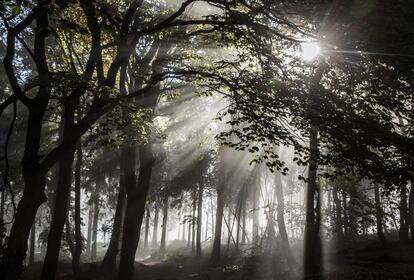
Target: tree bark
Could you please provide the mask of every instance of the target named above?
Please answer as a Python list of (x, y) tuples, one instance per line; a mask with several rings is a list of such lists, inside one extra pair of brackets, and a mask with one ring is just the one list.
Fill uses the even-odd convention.
[(289, 243), (288, 235), (287, 234), (284, 216), (284, 197), (282, 181), (280, 172), (276, 171), (275, 178), (275, 190), (277, 201), (277, 217), (279, 232), (282, 242), (282, 248), (284, 252), (287, 262), (291, 270), (295, 269), (295, 262)]
[(96, 187), (94, 191), (93, 198), (93, 202), (94, 208), (93, 213), (92, 234), (91, 238), (92, 242), (91, 251), (91, 261), (93, 262), (97, 262), (97, 236), (98, 230), (99, 212), (100, 208), (99, 205), (100, 195), (99, 190), (105, 182), (105, 176), (102, 174), (97, 174), (98, 177), (96, 181)]
[(149, 230), (150, 224), (150, 211), (148, 207), (147, 207), (145, 211), (146, 211), (145, 227), (144, 244), (144, 251), (147, 251), (148, 249)]
[(75, 235), (75, 247), (72, 262), (72, 268), (74, 275), (74, 279), (79, 279), (81, 272), (80, 262), (80, 258), (82, 251), (82, 244), (81, 221), (81, 179), (82, 155), (81, 143), (80, 140), (77, 146), (75, 170), (75, 179), (74, 190), (75, 194), (74, 211)]
[(332, 190), (333, 199), (335, 207), (335, 231), (337, 240), (340, 246), (341, 244), (342, 246), (344, 238), (343, 231), (342, 211), (342, 205), (339, 196), (338, 192), (338, 188), (337, 186), (333, 186), (333, 192)]
[(196, 257), (201, 257), (201, 232), (203, 220), (203, 196), (204, 188), (203, 183), (201, 178), (200, 180), (200, 185), (198, 186), (197, 213), (197, 230), (196, 249)]
[(254, 247), (258, 245), (259, 239), (259, 208), (258, 210), (259, 205), (260, 185), (259, 174), (258, 169), (256, 166), (255, 179), (255, 183), (253, 193), (253, 205), (252, 216), (253, 214), (252, 221), (252, 243)]
[(89, 202), (88, 220), (87, 235), (86, 253), (90, 258), (91, 252), (92, 236), (92, 232), (93, 214), (93, 206), (92, 197)]
[(154, 206), (155, 211), (154, 218), (153, 232), (152, 241), (152, 245), (155, 246), (156, 246), (157, 242), (158, 232), (158, 228), (159, 212), (159, 208), (157, 203), (155, 203)]
[[(118, 279), (129, 280), (133, 278), (134, 270), (135, 253), (138, 245), (141, 226), (144, 214), (147, 194), (149, 189), (152, 170), (155, 160), (152, 148), (152, 144), (144, 144), (139, 147), (140, 164), (138, 184), (127, 184), (126, 192), (127, 194), (127, 203), (124, 222), (120, 264), (118, 274)], [(135, 174), (131, 174), (131, 178), (135, 178)]]
[[(38, 209), (46, 200), (44, 192), (46, 180), (46, 171), (40, 163), (39, 149), (41, 140), (43, 119), (49, 101), (50, 91), (50, 73), (47, 65), (45, 41), (47, 34), (44, 32), (36, 32), (34, 42), (34, 55), (36, 59), (35, 63), (39, 74), (39, 89), (36, 97), (29, 102), (25, 101), (29, 111), (27, 123), (26, 138), (22, 163), (22, 172), (25, 187), (15, 215), (15, 219), (11, 228), (6, 249), (4, 255), (4, 262), (0, 274), (3, 279), (19, 279), (21, 275), (23, 267), (23, 262), (26, 257), (28, 237)], [(16, 90), (23, 94), (16, 80), (13, 69), (13, 61), (15, 49), (15, 39), (18, 34), (7, 33), (7, 49), (4, 59), (4, 63), (8, 77), (11, 83), (14, 93), (17, 94)], [(39, 9), (32, 13), (32, 20), (27, 21), (28, 26), (35, 18), (37, 28), (43, 28), (48, 25), (48, 18), (47, 9)]]
[(48, 238), (46, 255), (44, 261), (41, 276), (42, 279), (55, 279), (58, 260), (62, 237), (63, 228), (67, 217), (68, 207), (68, 201), (72, 179), (72, 166), (74, 159), (74, 153), (75, 151), (72, 147), (62, 158), (59, 163), (59, 168), (58, 183), (56, 191), (54, 210), (49, 232)]
[(400, 213), (400, 221), (399, 236), (399, 240), (402, 244), (408, 242), (409, 224), (409, 216), (407, 206), (407, 186), (403, 186), (401, 189), (400, 205), (399, 209)]
[(168, 197), (166, 194), (163, 201), (163, 213), (162, 228), (161, 237), (160, 252), (161, 254), (165, 254), (166, 252), (166, 242), (167, 226), (168, 216), (169, 202)]
[(309, 142), (310, 150), (310, 155), (308, 167), (308, 179), (306, 199), (306, 213), (305, 236), (305, 276), (316, 274), (320, 274), (319, 268), (321, 251), (320, 247), (319, 232), (317, 232), (316, 218), (317, 212), (316, 214), (315, 204), (317, 204), (318, 197), (317, 192), (317, 184), (316, 180), (317, 176), (318, 137), (318, 132), (315, 126), (311, 125)]
[(383, 231), (383, 211), (381, 205), (380, 192), (378, 184), (375, 184), (374, 187), (375, 202), (376, 214), (377, 234), (378, 238), (382, 245), (386, 245), (387, 242)]
[[(23, 268), (23, 262), (26, 257), (27, 246), (27, 242), (36, 213), (41, 204), (46, 201), (46, 196), (44, 192), (46, 180), (46, 172), (40, 165), (38, 161), (39, 157), (38, 155), (40, 138), (44, 109), (39, 105), (40, 108), (32, 107), (29, 111), (28, 126), (26, 136), (25, 153), (22, 162), (22, 172), (25, 186), (23, 192), (22, 198), (19, 202), (14, 222), (11, 228), (5, 255), (3, 271), (0, 275), (5, 276), (4, 278), (9, 280), (19, 279)], [(46, 107), (47, 104), (40, 104)]]
[(193, 200), (192, 217), (192, 222), (191, 220), (192, 228), (192, 233), (191, 250), (194, 255), (195, 252), (195, 246), (196, 232), (195, 228), (196, 224), (195, 218), (197, 205), (197, 200), (196, 189), (194, 189), (193, 192)]
[(29, 261), (29, 265), (33, 265), (34, 264), (35, 256), (35, 249), (36, 225), (36, 221), (34, 221), (31, 229), (30, 244), (30, 252)]
[(410, 183), (409, 202), (409, 219), (410, 231), (411, 239), (414, 240), (414, 189), (413, 182)]
[[(116, 274), (116, 259), (119, 252), (120, 246), (121, 229), (122, 225), (123, 219), (125, 200), (125, 180), (123, 176), (120, 176), (120, 185), (117, 200), (117, 204), (115, 212), (114, 219), (113, 227), (110, 241), (108, 247), (101, 265), (100, 279), (110, 279), (115, 278)], [(121, 170), (121, 174), (125, 173)], [(120, 164), (122, 166), (124, 165)]]

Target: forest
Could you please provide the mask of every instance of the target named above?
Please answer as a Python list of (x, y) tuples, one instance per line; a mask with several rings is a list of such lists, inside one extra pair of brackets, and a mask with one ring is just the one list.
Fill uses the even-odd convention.
[(414, 279), (414, 2), (410, 0), (72, 0), (0, 0), (0, 279), (151, 280), (199, 280)]

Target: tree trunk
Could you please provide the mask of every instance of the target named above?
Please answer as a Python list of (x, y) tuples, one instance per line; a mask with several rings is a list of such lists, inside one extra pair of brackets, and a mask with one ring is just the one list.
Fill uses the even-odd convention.
[(378, 238), (382, 245), (386, 245), (387, 242), (383, 231), (383, 211), (381, 205), (380, 192), (378, 184), (375, 184), (374, 187), (375, 203), (376, 213), (377, 233)]
[(259, 239), (259, 202), (260, 188), (260, 184), (258, 168), (256, 166), (255, 179), (256, 184), (255, 182), (253, 193), (253, 203), (252, 216), (253, 214), (252, 221), (252, 243), (254, 247), (258, 245)]
[(88, 219), (87, 238), (86, 250), (86, 254), (90, 257), (91, 253), (92, 235), (92, 231), (93, 215), (93, 204), (92, 199), (90, 199), (89, 204)]
[(150, 224), (149, 226), (150, 220), (150, 211), (148, 207), (147, 207), (145, 211), (146, 211), (145, 229), (144, 244), (144, 251), (148, 251), (148, 242), (149, 234), (149, 230)]
[(410, 183), (409, 202), (409, 219), (410, 231), (411, 239), (414, 240), (414, 189), (413, 182)]
[(181, 239), (184, 241), (187, 241), (185, 239), (186, 227), (186, 223), (185, 225), (184, 221), (183, 219), (182, 226), (182, 235)]
[(3, 221), (4, 221), (4, 214), (5, 206), (6, 196), (6, 192), (5, 188), (2, 192), (1, 190), (1, 195), (0, 212), (0, 220)]
[(317, 184), (316, 180), (317, 176), (318, 136), (317, 137), (318, 132), (315, 126), (311, 125), (309, 142), (310, 150), (310, 155), (308, 167), (308, 179), (306, 201), (306, 213), (305, 236), (305, 276), (316, 274), (320, 274), (319, 268), (321, 253), (319, 236), (319, 232), (317, 232), (316, 212), (315, 205), (318, 199), (317, 190)]
[(97, 262), (97, 236), (98, 230), (99, 210), (100, 210), (99, 203), (100, 198), (99, 189), (104, 184), (105, 178), (103, 174), (99, 174), (98, 176), (99, 176), (96, 181), (96, 187), (93, 196), (93, 202), (94, 208), (93, 213), (92, 234), (91, 238), (92, 236), (91, 261), (93, 262)]
[(202, 221), (202, 213), (203, 191), (203, 187), (201, 186), (199, 186), (198, 191), (198, 196), (197, 205), (198, 203), (197, 210), (197, 221), (196, 240), (196, 257), (201, 257), (202, 253), (201, 244)]
[(81, 143), (79, 140), (76, 153), (77, 157), (75, 167), (75, 179), (74, 190), (75, 194), (74, 209), (75, 236), (75, 247), (72, 262), (72, 268), (74, 275), (74, 279), (79, 279), (81, 272), (80, 262), (80, 258), (82, 251), (82, 244), (81, 221), (81, 176), (82, 158), (82, 154)]
[(332, 190), (333, 199), (335, 207), (335, 231), (337, 240), (340, 246), (341, 244), (342, 246), (344, 238), (343, 231), (342, 212), (342, 206), (338, 193), (338, 188), (337, 186), (333, 186), (333, 192)]
[(407, 206), (407, 186), (403, 186), (401, 189), (400, 208), (399, 206), (400, 216), (400, 221), (399, 236), (399, 240), (402, 244), (408, 242), (409, 222), (409, 216)]
[[(199, 184), (198, 192), (197, 209), (198, 210), (197, 215), (197, 226), (196, 245), (196, 257), (201, 257), (202, 253), (201, 242), (202, 222), (202, 217), (203, 209), (202, 211), (203, 203), (203, 191), (204, 189), (202, 175), (203, 177), (202, 171), (200, 176), (201, 176)], [(200, 163), (201, 166), (200, 169), (202, 168), (202, 164)]]
[[(39, 158), (38, 154), (42, 124), (44, 110), (41, 108), (34, 108), (29, 110), (29, 114), (25, 148), (25, 153), (22, 162), (22, 172), (25, 185), (21, 199), (19, 202), (14, 222), (11, 228), (6, 249), (4, 262), (3, 271), (0, 275), (5, 277), (3, 278), (12, 280), (19, 279), (22, 272), (24, 259), (26, 258), (27, 244), (28, 237), (38, 209), (42, 203), (46, 202), (46, 196), (44, 192), (46, 179), (45, 177), (46, 173), (42, 168), (38, 162)], [(46, 107), (47, 103), (43, 106)]]
[[(187, 247), (190, 248), (191, 244), (191, 237), (192, 221), (188, 221), (188, 236), (187, 243)], [(191, 212), (190, 212), (188, 216), (191, 216)]]
[(343, 207), (344, 219), (344, 229), (345, 237), (348, 238), (349, 238), (349, 206), (347, 202), (347, 194), (343, 189), (342, 192)]
[(152, 241), (152, 245), (155, 246), (156, 246), (157, 242), (158, 232), (158, 228), (159, 212), (159, 208), (157, 203), (155, 203), (154, 206), (155, 211), (154, 218), (153, 232)]
[[(141, 225), (145, 211), (146, 198), (150, 185), (152, 170), (155, 160), (152, 149), (152, 144), (140, 145), (139, 149), (140, 163), (138, 184), (134, 183), (135, 180), (131, 180), (131, 184), (126, 184), (127, 204), (125, 214), (121, 251), (120, 264), (118, 274), (118, 279), (129, 280), (133, 278), (134, 270), (135, 253), (139, 242)], [(129, 174), (128, 177), (135, 178), (135, 174)], [(131, 167), (135, 167), (135, 162), (133, 162)]]
[(295, 262), (289, 243), (288, 235), (287, 234), (284, 216), (284, 197), (282, 181), (280, 172), (276, 171), (275, 178), (275, 190), (277, 201), (277, 217), (279, 232), (282, 242), (282, 248), (284, 252), (287, 262), (291, 270), (295, 269)]
[(167, 226), (168, 216), (169, 202), (168, 197), (166, 194), (165, 197), (163, 201), (163, 211), (162, 230), (161, 237), (160, 252), (161, 254), (165, 254), (166, 252), (166, 242)]
[(192, 247), (192, 252), (194, 255), (195, 251), (195, 246), (196, 232), (195, 228), (196, 224), (195, 218), (197, 205), (197, 200), (196, 189), (194, 189), (193, 192), (193, 201), (192, 218), (192, 222), (191, 220), (192, 228), (192, 244), (191, 249)]
[(72, 258), (73, 258), (74, 253), (75, 249), (75, 246), (72, 239), (72, 235), (69, 220), (69, 214), (68, 214), (66, 219), (65, 226), (65, 235), (66, 241), (69, 247)]
[(205, 235), (204, 240), (206, 241), (208, 238), (208, 230), (209, 220), (209, 216), (208, 214), (210, 213), (206, 213), (206, 221), (204, 230), (205, 232), (204, 237)]
[(34, 264), (35, 256), (35, 241), (36, 231), (36, 221), (34, 221), (31, 229), (30, 244), (30, 252), (29, 261), (29, 265), (33, 265)]
[[(123, 219), (125, 200), (125, 180), (123, 176), (120, 176), (120, 184), (119, 191), (117, 199), (117, 204), (115, 212), (114, 219), (113, 227), (110, 241), (108, 247), (101, 265), (101, 270), (99, 274), (100, 279), (111, 279), (115, 278), (116, 274), (116, 259), (120, 248), (120, 244), (121, 230)], [(121, 170), (121, 175), (123, 172)]]
[(61, 244), (63, 229), (67, 217), (68, 207), (68, 201), (72, 180), (72, 166), (74, 159), (75, 150), (72, 148), (65, 154), (59, 162), (59, 168), (58, 183), (56, 191), (54, 211), (48, 236), (47, 249), (42, 271), (41, 276), (42, 279), (55, 279), (58, 260)]

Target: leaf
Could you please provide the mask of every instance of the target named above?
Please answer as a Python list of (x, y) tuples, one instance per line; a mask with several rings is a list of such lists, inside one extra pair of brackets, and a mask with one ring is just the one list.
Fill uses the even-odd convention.
[(16, 15), (20, 14), (20, 10), (21, 10), (19, 5), (13, 5), (11, 8), (11, 12), (13, 16), (18, 16)]

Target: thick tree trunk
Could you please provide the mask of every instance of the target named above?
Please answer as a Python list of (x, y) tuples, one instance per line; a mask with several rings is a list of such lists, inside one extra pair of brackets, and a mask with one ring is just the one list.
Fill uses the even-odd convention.
[(284, 197), (282, 181), (280, 172), (276, 171), (275, 178), (275, 191), (277, 199), (277, 220), (278, 224), (279, 232), (282, 242), (282, 248), (286, 258), (288, 264), (291, 270), (295, 269), (295, 262), (289, 243), (288, 235), (287, 234), (284, 216)]
[(377, 234), (378, 238), (382, 245), (386, 245), (387, 242), (383, 231), (383, 211), (381, 205), (380, 192), (378, 184), (375, 184), (374, 187), (375, 202), (376, 214)]
[[(43, 117), (43, 108), (33, 108), (29, 112), (28, 126), (27, 131), (25, 148), (25, 152), (22, 163), (22, 170), (25, 188), (24, 188), (22, 197), (18, 205), (14, 222), (11, 228), (5, 255), (3, 270), (0, 274), (4, 279), (19, 279), (23, 268), (23, 262), (26, 257), (27, 246), (27, 242), (37, 211), (41, 204), (46, 201), (46, 196), (44, 192), (46, 179), (45, 178), (46, 172), (42, 168), (38, 162), (39, 158), (38, 154), (40, 139)], [(44, 104), (44, 108), (48, 103)]]
[(399, 209), (400, 213), (400, 221), (399, 236), (399, 240), (402, 244), (408, 242), (409, 224), (409, 214), (407, 207), (407, 187), (403, 186), (401, 189), (400, 205)]
[(169, 202), (168, 197), (166, 194), (165, 197), (163, 201), (163, 211), (162, 230), (161, 235), (160, 252), (161, 254), (165, 254), (166, 252), (166, 242), (167, 226), (168, 216)]
[(76, 156), (77, 156), (76, 160), (75, 169), (75, 182), (74, 187), (75, 197), (74, 206), (75, 240), (75, 247), (72, 262), (72, 268), (74, 275), (74, 279), (79, 279), (81, 272), (80, 262), (80, 258), (82, 251), (82, 244), (81, 221), (81, 176), (82, 158), (82, 154), (81, 143), (79, 142), (77, 146)]
[(154, 220), (153, 231), (152, 242), (152, 246), (156, 246), (157, 242), (158, 234), (158, 230), (159, 212), (159, 208), (157, 203), (155, 203), (154, 206), (155, 213), (154, 214)]
[[(152, 144), (144, 144), (146, 145), (141, 145), (139, 149), (140, 163), (138, 184), (127, 184), (126, 192), (127, 194), (127, 206), (125, 214), (121, 252), (120, 264), (118, 274), (118, 279), (129, 280), (133, 278), (134, 270), (135, 253), (139, 242), (141, 225), (145, 211), (146, 198), (149, 188), (153, 165), (155, 161), (152, 149)], [(131, 174), (132, 178), (136, 178), (134, 174)], [(136, 164), (132, 164), (133, 168)]]
[(316, 128), (311, 124), (309, 144), (310, 148), (310, 156), (308, 168), (308, 179), (306, 199), (306, 213), (305, 236), (305, 260), (304, 267), (306, 276), (315, 274), (319, 275), (321, 253), (319, 232), (317, 230), (317, 215), (315, 207), (318, 202), (317, 177), (318, 135), (317, 137), (318, 132)]
[[(111, 279), (115, 278), (116, 270), (116, 260), (120, 247), (121, 227), (122, 227), (124, 207), (125, 203), (125, 184), (123, 176), (120, 176), (120, 185), (118, 194), (116, 210), (115, 211), (113, 227), (110, 241), (108, 247), (101, 265), (101, 269), (99, 275), (100, 279)], [(121, 170), (121, 175), (123, 172)]]
[(46, 255), (44, 261), (41, 276), (42, 279), (55, 279), (58, 259), (60, 250), (63, 229), (67, 217), (68, 205), (68, 201), (72, 179), (72, 166), (74, 159), (75, 150), (72, 148), (65, 154), (59, 162), (59, 168), (58, 183), (56, 191), (54, 210), (49, 232)]

